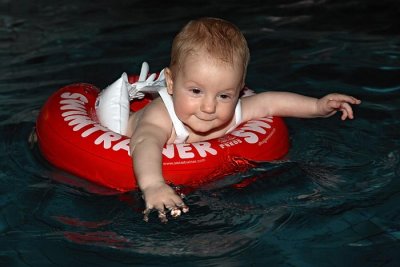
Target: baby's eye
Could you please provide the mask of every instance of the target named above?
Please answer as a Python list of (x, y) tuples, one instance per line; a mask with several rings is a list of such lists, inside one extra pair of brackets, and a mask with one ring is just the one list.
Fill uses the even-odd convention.
[(201, 90), (197, 88), (193, 88), (190, 90), (193, 94), (197, 94), (196, 95), (201, 93)]
[(224, 95), (220, 95), (220, 97), (223, 99), (227, 99), (231, 97), (228, 95), (222, 94)]
[(231, 95), (227, 94), (223, 94), (219, 95), (219, 98), (222, 100), (230, 100), (231, 99)]

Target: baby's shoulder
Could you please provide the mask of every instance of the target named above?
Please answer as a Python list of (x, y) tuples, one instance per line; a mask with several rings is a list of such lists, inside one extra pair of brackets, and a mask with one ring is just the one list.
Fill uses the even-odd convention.
[(255, 110), (257, 109), (257, 98), (260, 97), (256, 95), (253, 95), (249, 96), (241, 97), (240, 101), (241, 103), (241, 109), (242, 121), (247, 121), (253, 119)]
[(269, 93), (267, 92), (262, 92), (264, 93), (260, 93), (249, 96), (243, 97), (241, 99), (242, 121), (247, 121), (253, 119), (267, 116), (271, 115), (270, 112), (270, 108), (273, 104), (269, 98)]
[(172, 130), (172, 122), (168, 115), (165, 107), (161, 104), (157, 98), (143, 108), (138, 111), (131, 114), (129, 121), (129, 129), (132, 137), (138, 134), (142, 134), (144, 133), (148, 134), (152, 133), (163, 134), (169, 138), (170, 138)]
[(144, 119), (148, 118), (155, 121), (159, 121), (165, 123), (171, 120), (168, 114), (167, 110), (165, 106), (160, 98), (156, 98), (144, 108), (142, 113), (141, 115), (142, 119)]

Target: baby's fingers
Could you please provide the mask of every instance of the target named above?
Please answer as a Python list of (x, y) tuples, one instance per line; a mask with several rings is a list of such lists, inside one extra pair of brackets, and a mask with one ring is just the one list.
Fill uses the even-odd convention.
[(343, 102), (345, 102), (351, 104), (360, 104), (361, 102), (360, 100), (354, 97), (346, 95), (340, 95), (342, 96), (338, 99), (336, 100)]
[(181, 201), (180, 203), (176, 204), (171, 202), (170, 204), (165, 204), (165, 208), (164, 210), (164, 205), (156, 207), (147, 207), (143, 212), (143, 220), (146, 222), (150, 221), (149, 220), (149, 216), (151, 212), (157, 210), (158, 212), (158, 216), (159, 220), (163, 223), (167, 223), (168, 221), (168, 217), (167, 219), (168, 212), (174, 218), (175, 218), (179, 217), (182, 213), (186, 213), (189, 211), (189, 207), (187, 206)]
[(178, 217), (183, 213), (187, 213), (189, 211), (189, 207), (187, 206), (182, 202), (179, 203), (175, 205), (177, 206), (171, 207), (167, 207), (168, 211), (169, 209), (170, 214), (173, 218), (177, 218)]
[(340, 108), (341, 112), (342, 110), (342, 115), (341, 119), (344, 120), (348, 118), (350, 119), (354, 119), (353, 109), (351, 107), (348, 103), (342, 103), (341, 107)]
[(167, 223), (168, 222), (167, 215), (165, 211), (166, 210), (159, 210), (158, 212), (158, 216), (159, 220), (163, 223)]
[(143, 220), (146, 222), (150, 221), (149, 220), (149, 214), (151, 213), (152, 209), (148, 208), (146, 208), (143, 212)]
[(164, 204), (161, 202), (153, 204), (154, 203), (146, 203), (146, 207), (144, 211), (143, 212), (143, 220), (146, 222), (150, 221), (149, 220), (149, 216), (152, 211), (157, 210), (158, 212), (158, 216), (161, 221), (164, 222), (164, 217), (166, 218), (165, 212), (164, 209)]
[[(166, 206), (167, 209), (170, 214), (173, 218), (177, 218), (178, 217), (183, 213), (187, 213), (189, 210), (189, 209), (186, 205), (182, 203), (183, 204), (179, 207), (175, 206), (174, 207)], [(164, 209), (159, 209), (158, 212), (158, 216), (159, 220), (163, 223), (167, 223), (168, 222), (167, 213)]]
[(351, 104), (360, 104), (361, 102), (362, 101), (354, 97), (350, 96), (350, 101), (347, 101)]
[(342, 102), (346, 102), (352, 104), (360, 104), (361, 102), (360, 100), (352, 96), (342, 94), (338, 94), (334, 93), (327, 96), (328, 100), (331, 101), (338, 101), (339, 103)]
[[(158, 210), (158, 217), (162, 223), (167, 223), (168, 221), (167, 216), (165, 210)], [(149, 216), (153, 209), (146, 208), (143, 212), (143, 220), (146, 222), (150, 221), (149, 220)]]

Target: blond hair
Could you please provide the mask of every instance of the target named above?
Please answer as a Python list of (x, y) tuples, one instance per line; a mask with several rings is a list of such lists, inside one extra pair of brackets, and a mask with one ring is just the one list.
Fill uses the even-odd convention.
[(243, 80), (244, 80), (250, 56), (246, 39), (238, 28), (233, 24), (222, 19), (206, 17), (191, 21), (184, 26), (174, 39), (172, 44), (170, 68), (173, 69), (179, 69), (186, 56), (190, 54), (195, 54), (204, 51), (213, 58), (223, 63), (229, 64), (232, 66), (237, 63), (242, 64), (243, 70)]

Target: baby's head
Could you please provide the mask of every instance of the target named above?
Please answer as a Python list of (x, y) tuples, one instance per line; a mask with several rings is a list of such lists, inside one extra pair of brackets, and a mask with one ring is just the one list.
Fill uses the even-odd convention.
[(244, 82), (250, 55), (246, 39), (238, 28), (230, 22), (216, 18), (201, 18), (196, 20), (193, 20), (186, 24), (174, 39), (172, 46), (170, 68), (173, 74), (178, 72), (184, 63), (187, 56), (194, 55), (211, 58), (215, 64), (236, 69), (240, 68), (242, 75), (242, 84)]

